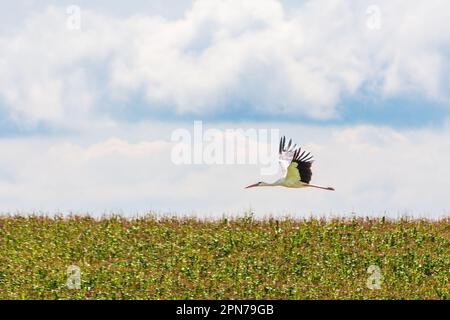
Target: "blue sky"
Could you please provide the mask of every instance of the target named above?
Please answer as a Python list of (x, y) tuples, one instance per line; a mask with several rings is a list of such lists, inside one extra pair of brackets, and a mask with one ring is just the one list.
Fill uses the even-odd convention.
[[(0, 13), (0, 145), (7, 154), (0, 162), (0, 211), (79, 211), (99, 213), (115, 210), (131, 213), (151, 210), (212, 215), (241, 212), (250, 206), (259, 214), (347, 214), (353, 211), (363, 214), (400, 213), (434, 216), (445, 214), (449, 210), (445, 193), (448, 171), (443, 164), (450, 159), (448, 150), (450, 104), (449, 63), (450, 28), (447, 22), (448, 3), (441, 0), (423, 1), (283, 1), (269, 0), (225, 1), (219, 0), (171, 1), (10, 1)], [(170, 162), (171, 134), (177, 128), (192, 129), (193, 120), (203, 120), (205, 126), (222, 130), (229, 128), (275, 128), (309, 148), (316, 156), (314, 179), (321, 183), (338, 185), (336, 194), (329, 195), (300, 191), (301, 206), (288, 200), (295, 196), (288, 190), (245, 192), (240, 187), (260, 179), (258, 166), (175, 166)], [(66, 10), (73, 5), (80, 9), (79, 16)], [(216, 198), (207, 194), (211, 190), (228, 196)], [(416, 158), (416, 150), (422, 150), (423, 156)]]

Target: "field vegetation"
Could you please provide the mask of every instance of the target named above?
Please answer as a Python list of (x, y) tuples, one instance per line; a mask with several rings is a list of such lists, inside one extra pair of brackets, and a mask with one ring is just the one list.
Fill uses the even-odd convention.
[[(450, 218), (433, 221), (424, 220), (352, 219), (336, 219), (332, 220), (314, 219), (297, 220), (288, 218), (257, 220), (250, 214), (235, 219), (203, 220), (187, 218), (158, 218), (151, 216), (143, 218), (127, 219), (116, 216), (97, 219), (86, 217), (0, 216), (0, 299), (450, 299)], [(80, 287), (69, 289), (67, 268), (73, 265), (80, 267)], [(371, 265), (379, 267), (381, 278), (377, 277), (379, 289), (370, 289), (368, 285), (376, 274), (367, 271)]]

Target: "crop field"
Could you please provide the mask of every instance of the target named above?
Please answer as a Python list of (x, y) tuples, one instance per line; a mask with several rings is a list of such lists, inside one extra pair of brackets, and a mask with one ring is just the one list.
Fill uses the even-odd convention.
[[(424, 220), (352, 219), (337, 219), (331, 220), (313, 219), (297, 220), (288, 218), (257, 220), (248, 214), (243, 217), (234, 219), (202, 220), (187, 218), (158, 218), (151, 216), (143, 218), (127, 219), (116, 216), (98, 219), (84, 217), (0, 216), (0, 299), (450, 299), (450, 218), (433, 221)], [(79, 274), (67, 269), (71, 266), (78, 268)], [(79, 280), (78, 285), (73, 281), (75, 275)]]

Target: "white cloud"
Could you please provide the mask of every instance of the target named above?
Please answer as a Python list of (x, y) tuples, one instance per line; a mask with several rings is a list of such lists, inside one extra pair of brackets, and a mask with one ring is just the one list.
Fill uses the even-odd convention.
[(369, 30), (366, 25), (368, 1), (308, 1), (288, 10), (277, 0), (222, 1), (218, 0), (198, 0), (181, 18), (169, 20), (161, 16), (143, 14), (125, 18), (82, 8), (82, 32), (67, 30), (65, 7), (51, 7), (30, 16), (22, 28), (13, 33), (0, 36), (0, 98), (12, 119), (27, 126), (42, 121), (76, 128), (89, 119), (98, 117), (100, 110), (114, 109), (111, 100), (121, 105), (134, 95), (143, 95), (149, 110), (163, 109), (182, 116), (187, 113), (212, 114), (226, 110), (231, 105), (251, 109), (262, 114), (306, 115), (315, 118), (336, 117), (336, 106), (344, 95), (352, 95), (366, 85), (374, 95), (388, 96), (415, 93), (441, 101), (447, 100), (446, 76), (450, 30), (446, 15), (450, 9), (447, 1), (377, 1), (381, 15), (380, 30)]
[[(337, 107), (343, 96), (352, 96), (364, 89), (364, 94), (387, 97), (415, 94), (448, 105), (448, 50), (450, 42), (449, 3), (443, 0), (417, 1), (377, 1), (381, 15), (380, 30), (368, 30), (366, 9), (372, 2), (327, 0), (305, 1), (297, 5), (285, 6), (274, 0), (222, 1), (216, 0), (198, 0), (181, 15), (169, 16), (152, 14), (122, 15), (82, 5), (82, 28), (80, 32), (66, 29), (66, 7), (54, 6), (25, 15), (23, 24), (8, 32), (0, 31), (0, 113), (20, 127), (33, 127), (42, 122), (66, 129), (64, 135), (0, 138), (0, 194), (1, 210), (72, 210), (100, 213), (106, 210), (122, 209), (128, 212), (150, 210), (209, 213), (239, 213), (251, 206), (260, 214), (294, 213), (298, 215), (357, 212), (361, 214), (400, 213), (435, 216), (448, 212), (446, 179), (449, 175), (449, 128), (402, 131), (373, 126), (340, 127), (318, 127), (270, 123), (315, 153), (313, 183), (336, 186), (336, 193), (279, 189), (243, 190), (244, 186), (262, 179), (259, 166), (175, 166), (170, 162), (171, 146), (168, 140), (172, 131), (179, 123), (142, 122), (131, 124), (116, 115), (122, 106), (174, 114), (180, 117), (194, 113), (200, 118), (231, 110), (239, 119), (239, 112), (266, 114), (304, 115), (320, 119), (339, 116)], [(143, 98), (143, 104), (136, 106), (131, 103), (135, 97)], [(220, 124), (221, 128), (233, 127), (237, 124)], [(259, 123), (239, 126), (270, 126)]]
[(378, 215), (386, 214), (392, 217), (403, 214), (418, 216), (437, 217), (448, 213), (448, 183), (450, 155), (449, 127), (438, 131), (429, 129), (408, 132), (379, 127), (363, 126), (340, 128), (329, 128), (306, 126), (284, 126), (286, 134), (291, 134), (296, 142), (309, 141), (303, 146), (314, 154), (316, 161), (313, 167), (313, 183), (337, 188), (335, 192), (278, 188), (244, 189), (246, 185), (262, 180), (271, 181), (279, 177), (260, 176), (260, 165), (174, 165), (170, 160), (172, 143), (166, 140), (139, 140), (143, 133), (152, 131), (150, 123), (131, 134), (135, 137), (108, 138), (94, 143), (87, 143), (80, 140), (69, 142), (63, 139), (48, 139), (28, 138), (0, 140), (0, 148), (6, 151), (0, 160), (0, 197), (3, 211), (12, 210), (42, 210), (52, 212), (56, 210), (99, 213), (121, 210), (126, 214), (156, 210), (160, 212), (194, 213), (202, 215), (240, 214), (251, 206), (258, 215), (273, 214), (277, 215), (288, 214), (299, 216), (339, 214)]

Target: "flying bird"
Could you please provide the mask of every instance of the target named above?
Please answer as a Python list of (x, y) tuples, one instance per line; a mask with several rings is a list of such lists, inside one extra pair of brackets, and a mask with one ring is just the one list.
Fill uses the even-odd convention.
[(268, 186), (281, 186), (291, 188), (299, 188), (310, 187), (333, 191), (335, 189), (331, 187), (324, 187), (310, 184), (312, 173), (311, 168), (313, 161), (313, 157), (309, 152), (303, 151), (300, 147), (296, 148), (296, 145), (292, 145), (292, 139), (290, 139), (287, 145), (284, 135), (280, 140), (279, 149), (279, 161), (284, 177), (272, 183), (267, 183), (262, 181), (248, 186), (245, 188)]

